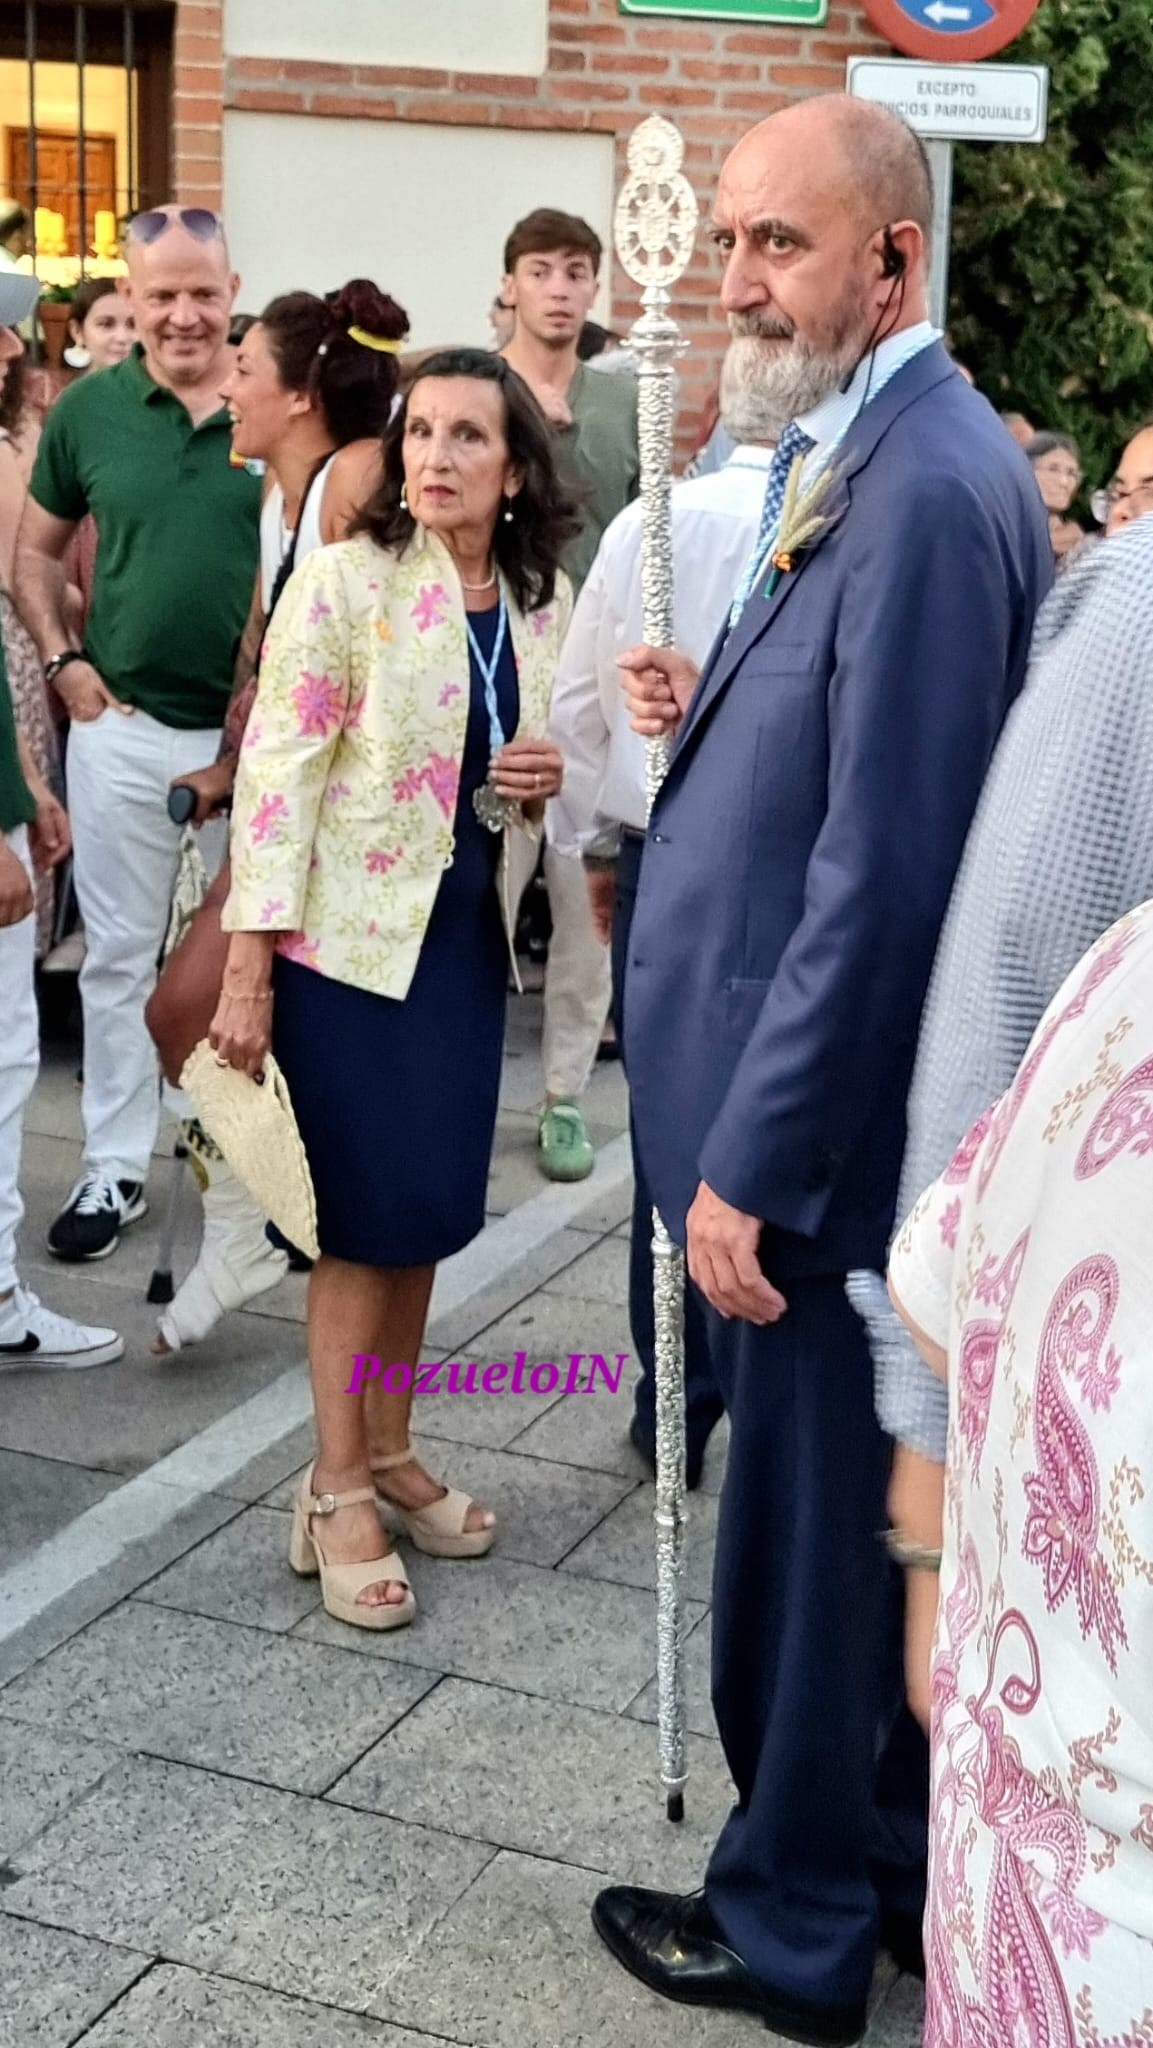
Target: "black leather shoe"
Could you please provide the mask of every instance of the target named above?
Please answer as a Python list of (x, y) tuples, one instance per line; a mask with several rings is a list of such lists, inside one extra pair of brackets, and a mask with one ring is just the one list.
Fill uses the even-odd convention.
[(614, 1956), (630, 1973), (660, 1995), (680, 2003), (752, 2013), (780, 2035), (813, 2048), (852, 2048), (864, 2032), (867, 2018), (866, 2007), (824, 2009), (801, 2006), (761, 1985), (726, 1942), (708, 1907), (704, 1891), (684, 1897), (635, 1887), (611, 1887), (598, 1894), (592, 1913), (594, 1927)]
[[(638, 1417), (634, 1416), (629, 1427), (629, 1440), (655, 1480), (656, 1472), (656, 1461), (655, 1444), (643, 1427)], [(704, 1456), (704, 1446), (695, 1451), (691, 1445), (686, 1444), (686, 1489), (693, 1492), (700, 1486)]]

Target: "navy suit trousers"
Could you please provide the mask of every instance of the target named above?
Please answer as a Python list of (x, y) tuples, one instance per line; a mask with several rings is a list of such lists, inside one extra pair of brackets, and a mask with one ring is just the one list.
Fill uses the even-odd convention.
[[(629, 1314), (631, 1331), (641, 1371), (635, 1397), (636, 1416), (647, 1440), (655, 1440), (655, 1339), (652, 1254), (652, 1198), (633, 1141), (634, 1193), (629, 1266)], [(709, 1435), (723, 1412), (723, 1403), (714, 1381), (703, 1301), (685, 1275), (685, 1370), (686, 1438), (690, 1468), (703, 1454)], [(635, 836), (624, 837), (617, 866), (611, 940), (613, 1022), (627, 1068), (627, 1051), (623, 1004), (624, 975), (643, 845)]]
[(730, 1944), (767, 1987), (817, 2007), (844, 2006), (866, 1997), (876, 1963), (880, 1909), (919, 1917), (923, 1909), (928, 1787), (928, 1747), (904, 1704), (901, 1655), (902, 1586), (881, 1542), (891, 1450), (875, 1419), (871, 1360), (862, 1325), (847, 1301), (840, 1276), (780, 1282), (790, 1306), (779, 1324), (762, 1329), (706, 1311), (715, 1374), (731, 1419), (732, 1437), (721, 1501), (714, 1585), (713, 1703), (738, 1800), (713, 1852), (706, 1879), (707, 1899)]

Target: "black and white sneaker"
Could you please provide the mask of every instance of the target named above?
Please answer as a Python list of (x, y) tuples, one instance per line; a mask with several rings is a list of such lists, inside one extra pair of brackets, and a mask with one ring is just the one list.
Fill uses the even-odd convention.
[(48, 1247), (54, 1256), (65, 1262), (93, 1261), (108, 1256), (118, 1247), (121, 1229), (148, 1213), (142, 1183), (127, 1181), (113, 1182), (97, 1171), (89, 1170), (78, 1180), (48, 1233)]
[(7, 1300), (0, 1302), (0, 1370), (79, 1369), (116, 1362), (124, 1353), (124, 1340), (111, 1328), (83, 1325), (47, 1309), (31, 1291), (18, 1285)]

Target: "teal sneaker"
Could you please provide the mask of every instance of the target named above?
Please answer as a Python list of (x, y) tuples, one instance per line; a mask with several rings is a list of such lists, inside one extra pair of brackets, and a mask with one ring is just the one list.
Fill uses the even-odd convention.
[(546, 1108), (540, 1118), (538, 1141), (541, 1170), (548, 1179), (558, 1182), (576, 1182), (590, 1176), (595, 1164), (595, 1150), (589, 1138), (581, 1113), (574, 1103), (558, 1102)]

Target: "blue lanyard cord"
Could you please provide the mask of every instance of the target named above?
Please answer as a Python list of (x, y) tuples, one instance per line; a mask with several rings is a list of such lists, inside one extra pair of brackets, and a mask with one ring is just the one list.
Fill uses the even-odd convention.
[(483, 681), (485, 702), (490, 728), (490, 758), (505, 745), (505, 736), (500, 717), (496, 686), (496, 679), (507, 633), (508, 621), (506, 601), (502, 590), (499, 597), (498, 619), (492, 655), (486, 661), (466, 611), (466, 627), (469, 645)]

